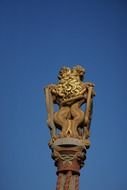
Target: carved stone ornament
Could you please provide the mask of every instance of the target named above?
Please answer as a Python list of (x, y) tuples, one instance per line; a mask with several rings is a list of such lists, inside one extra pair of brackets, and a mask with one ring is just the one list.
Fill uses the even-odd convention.
[(58, 79), (59, 80), (57, 84), (52, 84), (48, 85), (45, 89), (46, 103), (48, 118), (47, 122), (50, 130), (51, 138), (49, 145), (52, 151), (52, 157), (55, 161), (55, 165), (57, 166), (57, 173), (58, 177), (57, 186), (56, 190), (78, 190), (78, 177), (80, 174), (80, 168), (82, 168), (84, 164), (84, 160), (86, 159), (86, 149), (89, 148), (90, 144), (89, 138), (90, 134), (90, 126), (92, 113), (93, 103), (93, 98), (95, 95), (94, 84), (90, 82), (83, 82), (84, 75), (85, 73), (85, 69), (78, 65), (72, 68), (66, 67), (61, 68), (59, 72)]
[[(93, 91), (94, 84), (90, 82), (83, 82), (83, 78), (85, 73), (85, 69), (79, 65), (72, 68), (73, 69), (66, 67), (61, 68), (58, 77), (59, 80), (57, 84), (53, 84), (49, 85), (45, 88), (46, 102), (47, 109), (48, 115), (48, 125), (50, 129), (51, 133), (51, 139), (50, 144), (51, 144), (56, 140), (59, 138), (66, 137), (72, 137), (80, 139), (82, 139), (87, 148), (90, 144), (89, 140), (90, 132), (90, 125), (92, 110), (93, 101), (93, 97), (95, 94), (94, 89)], [(57, 104), (59, 106), (58, 111), (54, 112), (54, 104)], [(84, 103), (85, 107), (85, 110), (82, 110), (81, 107)]]

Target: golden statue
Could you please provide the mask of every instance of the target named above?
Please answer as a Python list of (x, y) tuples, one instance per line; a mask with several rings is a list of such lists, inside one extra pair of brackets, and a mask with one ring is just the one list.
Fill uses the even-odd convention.
[[(72, 68), (72, 69), (68, 67), (64, 67), (60, 69), (58, 77), (59, 80), (57, 84), (53, 84), (49, 85), (45, 88), (46, 101), (46, 105), (48, 114), (48, 125), (50, 129), (51, 133), (51, 142), (49, 143), (53, 143), (56, 139), (68, 137), (76, 138), (82, 140), (87, 148), (88, 148), (90, 144), (89, 140), (90, 130), (90, 124), (92, 112), (92, 107), (93, 97), (95, 94), (93, 87), (94, 87), (94, 84), (90, 82), (83, 82), (84, 75), (85, 73), (85, 69), (78, 65)], [(58, 105), (58, 110), (54, 112), (54, 104)], [(83, 104), (85, 108), (83, 109)]]

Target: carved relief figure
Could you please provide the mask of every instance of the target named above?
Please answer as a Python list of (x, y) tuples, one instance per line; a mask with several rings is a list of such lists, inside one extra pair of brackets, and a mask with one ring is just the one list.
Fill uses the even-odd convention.
[[(46, 100), (47, 109), (48, 115), (48, 124), (49, 128), (50, 128), (52, 141), (53, 141), (58, 138), (65, 137), (71, 137), (81, 139), (85, 140), (84, 141), (86, 146), (89, 146), (89, 142), (88, 138), (89, 138), (90, 125), (92, 110), (92, 103), (93, 97), (95, 94), (94, 89), (93, 91), (94, 84), (90, 82), (83, 82), (84, 75), (85, 73), (85, 69), (78, 65), (72, 68), (72, 69), (68, 67), (64, 67), (60, 70), (58, 78), (59, 79), (58, 84), (53, 84), (49, 85), (45, 88)], [(59, 110), (55, 112), (54, 111), (54, 104), (56, 104), (59, 106)], [(81, 105), (85, 105), (85, 109), (83, 110)], [(57, 134), (57, 133), (57, 129), (59, 129), (61, 133)]]

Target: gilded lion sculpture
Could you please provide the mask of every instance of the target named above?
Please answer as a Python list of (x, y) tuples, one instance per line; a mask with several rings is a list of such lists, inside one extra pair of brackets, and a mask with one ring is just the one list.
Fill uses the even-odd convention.
[[(47, 122), (51, 132), (51, 142), (49, 143), (53, 143), (56, 139), (61, 138), (70, 137), (80, 139), (84, 142), (85, 146), (88, 147), (90, 146), (89, 135), (90, 137), (90, 125), (92, 113), (93, 102), (93, 98), (95, 95), (94, 87), (95, 85), (93, 83), (89, 82), (83, 82), (85, 71), (85, 69), (79, 65), (76, 66), (72, 68), (66, 67), (61, 68), (59, 72), (58, 79), (59, 80), (57, 84), (52, 84), (48, 85), (45, 89), (46, 101), (46, 105), (48, 114), (48, 118)], [(54, 104), (58, 105), (58, 110), (54, 111)], [(84, 111), (83, 109), (84, 106)]]

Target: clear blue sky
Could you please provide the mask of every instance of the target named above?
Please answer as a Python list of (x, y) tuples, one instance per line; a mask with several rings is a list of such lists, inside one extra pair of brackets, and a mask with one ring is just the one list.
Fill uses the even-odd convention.
[(31, 0), (13, 1), (1, 0), (0, 3), (0, 190), (54, 190), (56, 182), (55, 167), (50, 155), (50, 151), (48, 147), (49, 133), (46, 123), (47, 114), (45, 107), (45, 100), (43, 90), (44, 86), (50, 83), (56, 83), (57, 79), (57, 74), (61, 66), (72, 66), (79, 64), (85, 67), (87, 72), (85, 80), (94, 82), (97, 95), (94, 102), (94, 111), (91, 129), (91, 147), (88, 152), (87, 156), (86, 165), (81, 171), (80, 184), (80, 190), (127, 190), (127, 111), (127, 99), (127, 84), (126, 86), (127, 77), (127, 1), (123, 0), (92, 0), (76, 0), (55, 0), (45, 1)]

